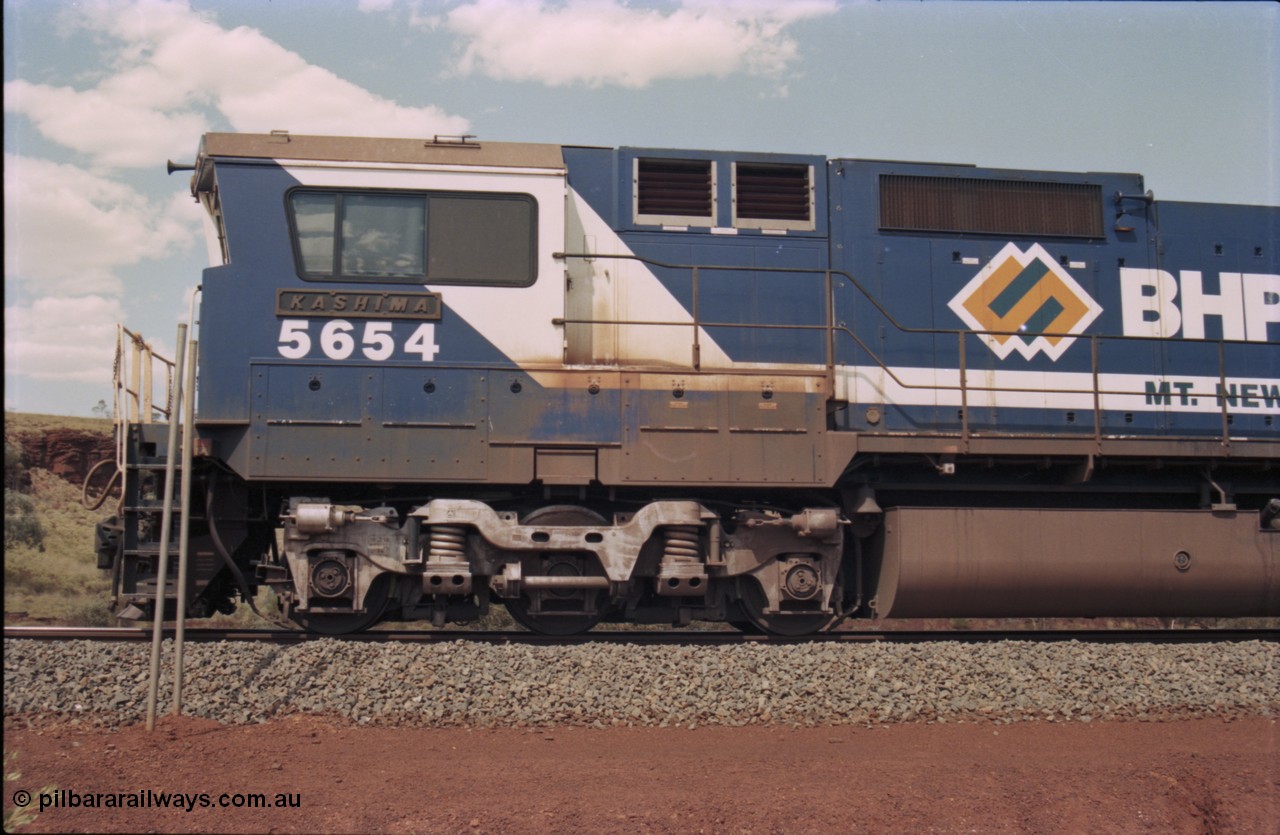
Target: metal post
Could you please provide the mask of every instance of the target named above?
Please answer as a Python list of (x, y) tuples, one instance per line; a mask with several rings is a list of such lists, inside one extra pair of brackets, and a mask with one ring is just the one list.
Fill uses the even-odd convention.
[[(178, 426), (176, 416), (171, 414), (169, 425), (161, 530), (158, 555), (150, 670), (146, 725), (148, 731), (154, 730), (159, 680), (160, 656), (162, 638), (169, 541), (172, 524), (174, 474), (175, 470), (175, 449), (178, 443)], [(177, 380), (180, 389), (185, 364), (184, 355), (187, 332), (187, 324), (178, 325), (176, 356)], [(172, 403), (171, 412), (176, 411), (177, 403)], [(175, 389), (174, 399), (178, 398), (178, 389)]]
[(961, 407), (960, 411), (961, 425), (962, 452), (968, 453), (970, 440), (969, 431), (969, 416), (967, 382), (966, 332), (960, 330), (958, 337), (959, 376)]
[(1230, 420), (1228, 406), (1225, 360), (1225, 340), (1218, 340), (1218, 347), (1219, 377), (1218, 397), (1221, 408), (1221, 424), (1222, 434), (1221, 443), (1224, 449), (1230, 449), (1231, 444), (1230, 437)]
[[(825, 291), (827, 311), (825, 326), (826, 334), (826, 361), (828, 372), (832, 374), (833, 381), (836, 354), (835, 339), (836, 304), (831, 270), (825, 270)], [(834, 384), (832, 390), (834, 393)]]
[(1091, 353), (1091, 368), (1093, 391), (1093, 415), (1095, 451), (1101, 456), (1102, 450), (1102, 410), (1098, 337), (1095, 333), (1090, 337)]
[[(153, 374), (154, 358), (150, 346), (143, 342), (142, 356), (143, 360), (142, 369), (142, 377), (139, 382), (141, 397), (141, 422), (146, 423), (151, 423), (153, 418), (153, 402), (154, 388)], [(172, 403), (168, 404), (171, 412), (173, 407)]]
[(189, 548), (188, 543), (194, 433), (194, 395), (198, 342), (192, 338), (187, 351), (186, 363), (189, 367), (182, 396), (182, 458), (178, 576), (175, 636), (175, 664), (172, 714), (179, 716), (182, 712), (182, 694), (184, 675), (185, 612), (187, 599)]
[(129, 378), (132, 382), (133, 388), (129, 388), (126, 381), (126, 392), (132, 396), (129, 402), (129, 420), (135, 423), (140, 422), (141, 398), (140, 384), (141, 378), (141, 352), (135, 341), (130, 354), (130, 366), (131, 372)]
[[(117, 342), (116, 355), (113, 372), (115, 388), (113, 406), (114, 435), (116, 444), (116, 455), (117, 465), (123, 475), (125, 471), (126, 457), (125, 451), (127, 444), (126, 431), (129, 411), (128, 400), (125, 337), (123, 325), (117, 324)], [(122, 475), (122, 498), (124, 494), (124, 484)]]
[(692, 368), (699, 371), (701, 358), (699, 306), (699, 267), (695, 264), (691, 270), (693, 333), (692, 358)]

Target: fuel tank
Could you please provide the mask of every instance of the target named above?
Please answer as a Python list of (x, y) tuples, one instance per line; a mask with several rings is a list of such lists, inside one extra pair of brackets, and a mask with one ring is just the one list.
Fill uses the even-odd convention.
[(895, 508), (885, 512), (883, 561), (871, 607), (875, 617), (1247, 617), (1280, 615), (1280, 532), (1265, 512), (1191, 510), (1185, 511), (929, 508)]

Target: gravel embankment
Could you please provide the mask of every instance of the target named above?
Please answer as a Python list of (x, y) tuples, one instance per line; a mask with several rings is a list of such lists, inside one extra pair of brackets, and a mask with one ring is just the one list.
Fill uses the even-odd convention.
[[(694, 647), (595, 645), (552, 647), (458, 643), (438, 645), (378, 644), (319, 640), (287, 647), (240, 643), (196, 644), (188, 646), (184, 713), (230, 723), (253, 723), (282, 714), (305, 713), (342, 716), (361, 723), (449, 726), (649, 725), (866, 724), (904, 722), (1147, 719), (1164, 717), (1274, 715), (1280, 711), (1280, 646), (1262, 642), (1157, 646), (1011, 642), (971, 645), (949, 643)], [(149, 645), (10, 640), (4, 643), (4, 714), (104, 726), (133, 725), (145, 716)], [(167, 641), (160, 710), (167, 713), (171, 689), (171, 642)]]

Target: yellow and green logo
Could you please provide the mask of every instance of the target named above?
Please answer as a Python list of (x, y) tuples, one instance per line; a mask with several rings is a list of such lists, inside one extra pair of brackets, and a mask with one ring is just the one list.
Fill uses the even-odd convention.
[(1101, 313), (1103, 309), (1041, 245), (1035, 244), (1023, 252), (1015, 243), (1009, 243), (950, 301), (949, 306), (982, 340), (1002, 360), (1016, 350), (1028, 361), (1041, 352), (1055, 362)]

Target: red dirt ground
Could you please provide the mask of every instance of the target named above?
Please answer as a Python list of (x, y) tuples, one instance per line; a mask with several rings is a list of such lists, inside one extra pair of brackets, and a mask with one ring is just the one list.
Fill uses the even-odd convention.
[[(20, 789), (34, 793), (49, 784), (77, 793), (205, 792), (212, 806), (192, 809), (50, 808), (20, 832), (413, 832), (616, 833), (1045, 832), (1280, 833), (1280, 727), (1273, 718), (1153, 722), (896, 725), (887, 727), (481, 730), (358, 727), (314, 717), (285, 718), (254, 726), (223, 726), (212, 721), (165, 717), (152, 734), (139, 726), (112, 733), (51, 725), (29, 730), (21, 719), (6, 721), (4, 750), (18, 752), (19, 779), (5, 784), (6, 811)], [(298, 808), (220, 808), (222, 793), (289, 794)]]

